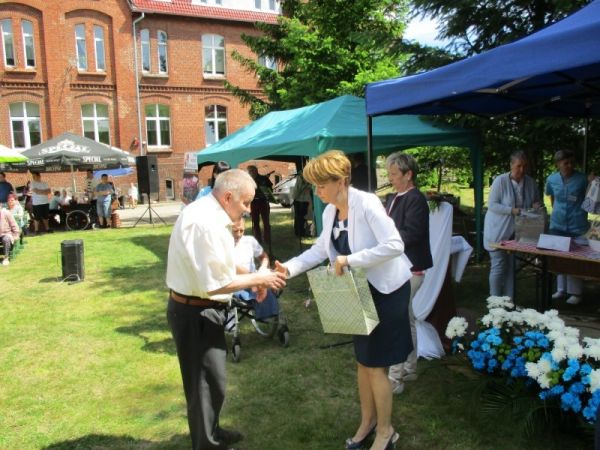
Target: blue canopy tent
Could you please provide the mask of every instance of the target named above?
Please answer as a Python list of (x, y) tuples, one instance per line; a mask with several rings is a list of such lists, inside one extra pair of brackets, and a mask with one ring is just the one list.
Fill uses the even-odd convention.
[[(467, 113), (490, 117), (512, 114), (526, 114), (536, 116), (559, 116), (588, 118), (600, 115), (600, 22), (600, 1), (596, 0), (570, 16), (546, 28), (517, 41), (425, 73), (368, 84), (366, 91), (367, 114), (370, 121), (374, 116), (404, 114), (435, 115), (461, 113)], [(479, 235), (481, 230), (481, 208), (483, 204), (483, 182), (481, 160), (474, 174), (475, 188), (476, 224)], [(587, 162), (584, 151), (584, 169)]]
[[(287, 160), (294, 157), (314, 157), (330, 149), (340, 149), (347, 153), (365, 152), (367, 148), (367, 121), (365, 115), (365, 102), (362, 98), (346, 95), (325, 102), (290, 110), (272, 112), (201, 151), (197, 152), (197, 161), (199, 165), (222, 160), (236, 166), (243, 162), (254, 159)], [(435, 126), (414, 116), (391, 116), (376, 119), (373, 127), (374, 155), (389, 153), (393, 151), (419, 146), (451, 145), (461, 147), (468, 147), (478, 153), (480, 136), (472, 131), (458, 128)], [(317, 226), (320, 230), (320, 215), (316, 213)]]

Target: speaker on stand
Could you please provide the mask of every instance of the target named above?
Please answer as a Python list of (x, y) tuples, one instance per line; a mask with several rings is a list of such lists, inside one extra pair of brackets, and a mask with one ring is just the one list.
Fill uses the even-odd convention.
[(148, 223), (154, 225), (153, 213), (157, 217), (166, 225), (166, 223), (153, 209), (151, 205), (152, 194), (156, 194), (158, 199), (159, 187), (158, 160), (156, 155), (144, 155), (142, 156), (136, 156), (136, 161), (138, 184), (138, 190), (143, 199), (143, 194), (147, 194), (148, 205), (146, 209), (138, 219), (133, 227), (137, 226), (137, 225), (148, 212), (149, 218)]
[(70, 280), (73, 281), (83, 281), (85, 277), (84, 262), (84, 253), (83, 240), (80, 239), (76, 240), (65, 240), (61, 242), (62, 277), (62, 281)]

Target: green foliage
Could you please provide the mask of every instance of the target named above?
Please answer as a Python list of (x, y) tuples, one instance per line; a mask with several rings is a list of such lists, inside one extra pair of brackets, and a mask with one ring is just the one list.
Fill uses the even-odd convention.
[(365, 83), (398, 75), (402, 57), (393, 51), (392, 43), (400, 38), (405, 25), (406, 1), (402, 0), (292, 0), (281, 3), (285, 14), (280, 17), (277, 25), (255, 24), (261, 35), (242, 35), (243, 40), (257, 56), (264, 55), (276, 59), (278, 70), (272, 70), (258, 64), (256, 59), (246, 57), (234, 51), (231, 56), (247, 70), (258, 76), (265, 97), (257, 96), (228, 82), (225, 86), (245, 104), (250, 106), (252, 118), (257, 118), (271, 110), (289, 109), (323, 101), (345, 94), (362, 95)]

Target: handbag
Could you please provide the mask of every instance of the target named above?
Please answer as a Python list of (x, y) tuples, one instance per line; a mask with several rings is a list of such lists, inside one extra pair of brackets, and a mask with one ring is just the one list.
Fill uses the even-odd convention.
[(330, 267), (321, 266), (306, 273), (317, 305), (322, 326), (325, 333), (331, 333), (361, 335), (369, 335), (379, 323), (379, 319), (364, 270), (357, 268), (346, 270), (342, 276), (336, 275), (334, 270)]
[(596, 177), (591, 181), (589, 186), (584, 200), (582, 203), (581, 208), (589, 213), (596, 214), (600, 214), (600, 177)]

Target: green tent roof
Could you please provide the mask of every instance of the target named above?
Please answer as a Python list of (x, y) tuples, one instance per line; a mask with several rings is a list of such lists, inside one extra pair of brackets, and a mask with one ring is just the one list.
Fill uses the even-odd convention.
[[(342, 96), (325, 102), (291, 110), (272, 112), (201, 151), (197, 153), (198, 164), (223, 160), (234, 166), (249, 160), (258, 159), (288, 159), (293, 156), (302, 156), (311, 157), (330, 149), (340, 149), (347, 153), (363, 152), (367, 151), (367, 119), (364, 99), (352, 96)], [(373, 119), (373, 151), (375, 155), (417, 146), (449, 145), (463, 147), (477, 147), (478, 135), (473, 131), (456, 128), (435, 126), (415, 116), (379, 116)]]

